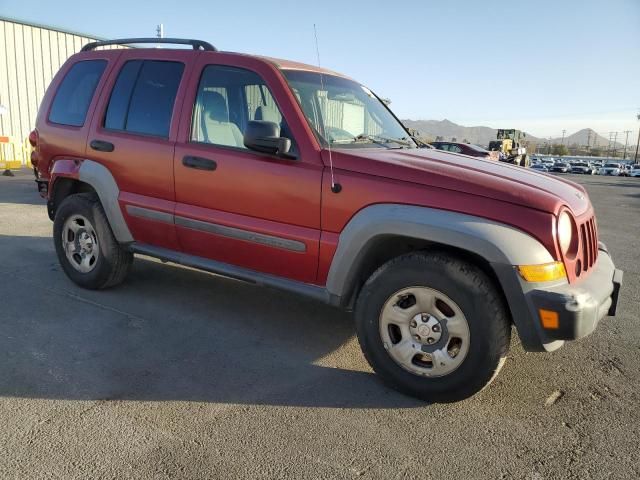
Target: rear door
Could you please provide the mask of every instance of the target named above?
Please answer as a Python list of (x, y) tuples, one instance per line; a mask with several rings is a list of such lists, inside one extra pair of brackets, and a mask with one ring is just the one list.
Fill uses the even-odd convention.
[(39, 134), (38, 151), (36, 161), (40, 177), (49, 178), (50, 163), (55, 157), (80, 159), (84, 158), (87, 137), (90, 127), (90, 118), (98, 102), (98, 92), (102, 91), (109, 74), (119, 55), (119, 50), (105, 50), (96, 52), (77, 54), (70, 58), (56, 75), (48, 88), (39, 110), (36, 125)]
[(122, 54), (101, 97), (99, 109), (93, 119), (87, 142), (87, 157), (105, 165), (113, 175), (120, 190), (119, 202), (134, 239), (138, 242), (178, 250), (178, 244), (172, 217), (175, 204), (173, 169), (173, 156), (178, 126), (179, 112), (186, 85), (186, 79), (196, 53), (184, 50), (141, 50), (137, 52), (133, 49)]
[[(311, 148), (287, 92), (288, 88), (281, 77), (263, 62), (235, 57), (222, 60), (223, 54), (203, 55), (185, 101), (179, 139), (176, 146), (175, 161), (176, 206), (175, 219), (179, 242), (185, 252), (246, 268), (306, 282), (314, 282), (316, 278), (320, 235), (320, 199), (323, 165), (318, 151)], [(253, 120), (275, 121), (281, 128), (281, 135), (291, 139), (296, 159), (287, 159), (249, 150), (243, 145), (243, 135), (247, 122)]]

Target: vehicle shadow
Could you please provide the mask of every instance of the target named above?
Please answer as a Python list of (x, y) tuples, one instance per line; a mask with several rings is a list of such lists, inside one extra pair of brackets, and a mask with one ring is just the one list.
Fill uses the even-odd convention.
[(50, 238), (0, 236), (0, 251), (10, 252), (14, 261), (0, 267), (0, 282), (11, 287), (0, 307), (0, 396), (81, 400), (191, 401), (242, 404), (366, 408), (412, 408), (426, 405), (385, 387), (367, 366), (354, 338), (354, 326), (350, 315), (337, 309), (292, 295), (138, 257), (128, 280), (121, 287), (97, 292), (79, 289), (68, 280), (57, 263)]

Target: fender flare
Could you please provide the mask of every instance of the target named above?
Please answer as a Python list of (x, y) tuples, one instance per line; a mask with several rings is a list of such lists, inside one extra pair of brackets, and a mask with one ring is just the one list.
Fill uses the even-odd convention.
[(118, 202), (120, 191), (110, 171), (104, 166), (94, 161), (86, 159), (81, 161), (60, 159), (55, 162), (52, 171), (51, 182), (54, 189), (56, 181), (61, 178), (67, 178), (78, 180), (91, 186), (97, 193), (110, 225), (112, 231), (118, 243), (130, 243), (134, 241), (123, 215)]
[(97, 193), (110, 225), (113, 233), (119, 243), (132, 243), (134, 240), (123, 216), (118, 200), (120, 191), (110, 171), (104, 166), (94, 161), (88, 160), (84, 160), (80, 166), (79, 175), (80, 180), (92, 186)]
[(455, 247), (478, 255), (491, 264), (499, 264), (511, 267), (515, 265), (550, 263), (554, 260), (546, 248), (537, 240), (525, 232), (505, 224), (466, 214), (424, 207), (398, 204), (376, 204), (360, 210), (348, 223), (339, 236), (338, 246), (329, 270), (326, 287), (332, 298), (346, 300), (352, 293), (360, 265), (364, 262), (369, 250), (380, 237), (394, 235), (422, 240)]

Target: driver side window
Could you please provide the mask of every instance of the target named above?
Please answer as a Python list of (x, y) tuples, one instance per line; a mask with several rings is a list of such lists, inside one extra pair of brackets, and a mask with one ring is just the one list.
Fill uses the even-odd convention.
[(275, 122), (280, 128), (281, 135), (290, 137), (286, 124), (280, 110), (266, 84), (258, 74), (245, 69), (218, 65), (209, 65), (203, 70), (193, 111), (191, 141), (235, 148), (246, 149), (244, 142), (244, 134), (249, 121), (256, 120)]

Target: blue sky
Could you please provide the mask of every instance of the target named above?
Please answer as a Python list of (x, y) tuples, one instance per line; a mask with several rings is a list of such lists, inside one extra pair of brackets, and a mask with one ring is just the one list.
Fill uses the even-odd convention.
[(164, 23), (165, 35), (206, 39), (221, 49), (274, 56), (316, 64), (313, 24), (317, 24), (322, 65), (351, 76), (392, 101), (392, 110), (403, 119), (449, 119), (460, 124), (522, 128), (537, 136), (560, 136), (563, 128), (569, 133), (589, 126), (608, 137), (608, 131), (634, 130), (633, 140), (640, 124), (636, 119), (640, 106), (640, 0), (519, 0), (497, 1), (487, 0), (359, 1), (256, 1), (174, 0), (89, 2), (85, 0), (0, 0), (0, 14), (104, 37), (154, 36), (157, 23)]

